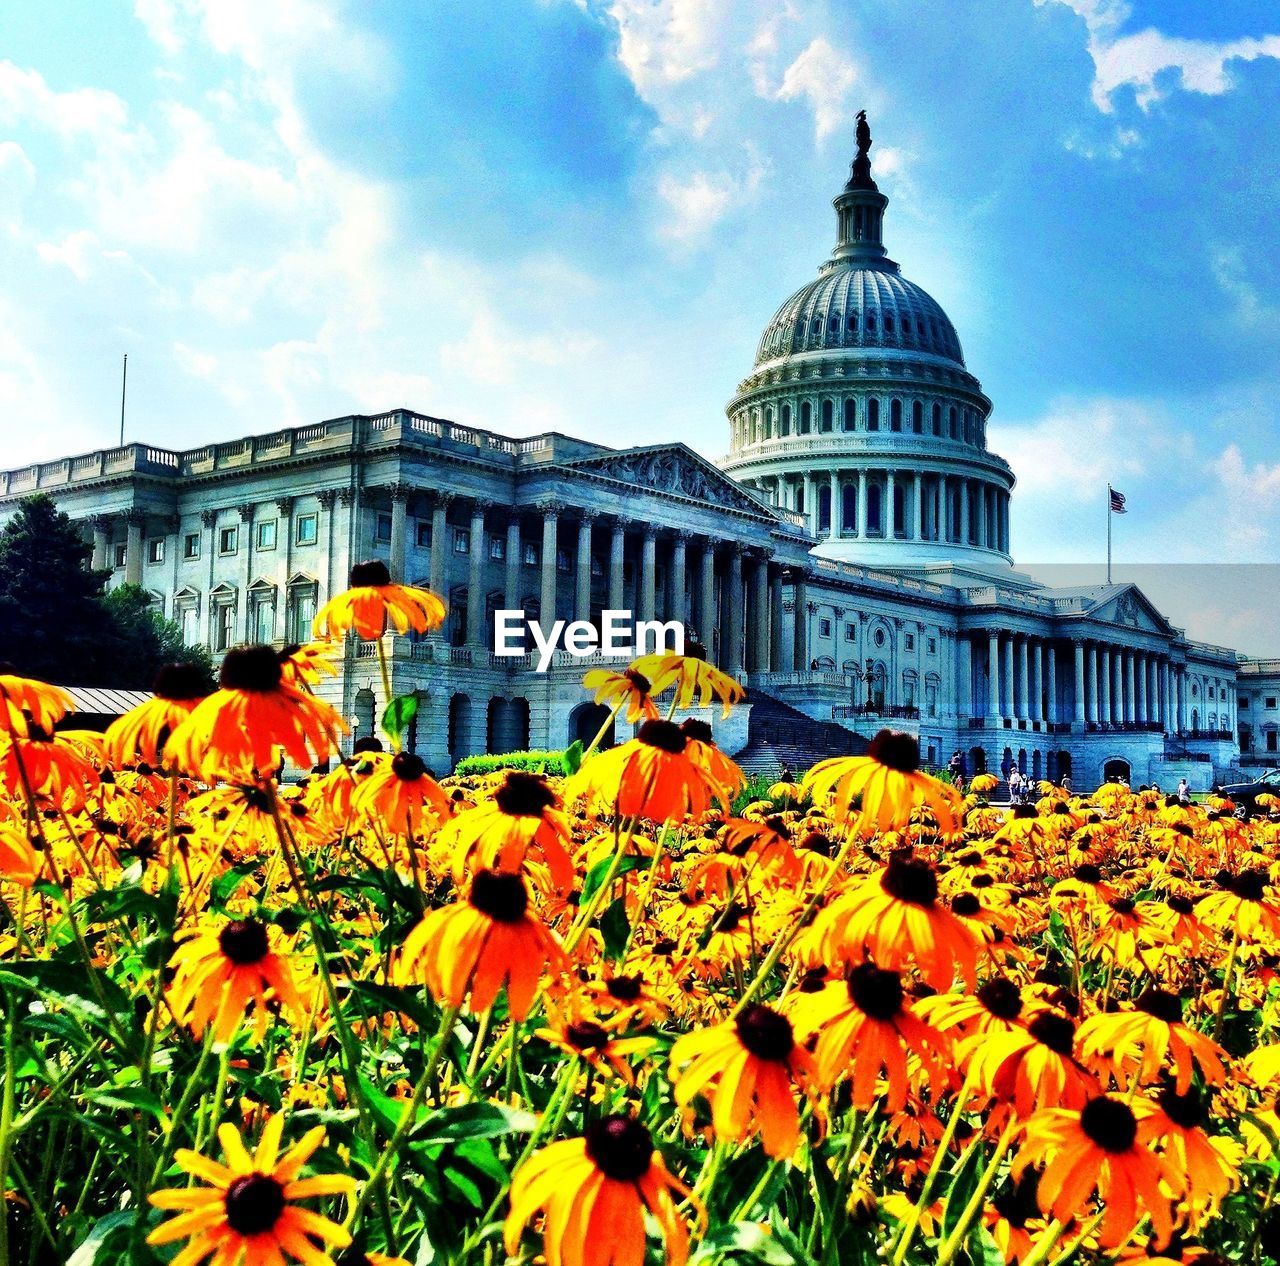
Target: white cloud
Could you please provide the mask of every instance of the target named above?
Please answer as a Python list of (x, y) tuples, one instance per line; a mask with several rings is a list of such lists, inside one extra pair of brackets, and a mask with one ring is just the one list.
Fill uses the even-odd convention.
[(805, 97), (813, 111), (816, 137), (819, 142), (848, 122), (847, 97), (858, 77), (852, 62), (825, 39), (820, 37), (813, 40), (785, 70), (781, 84), (773, 94), (776, 100), (789, 101)]
[(503, 385), (518, 381), (522, 368), (533, 366), (556, 367), (570, 364), (601, 348), (600, 341), (593, 335), (583, 332), (564, 332), (554, 336), (521, 334), (511, 324), (501, 321), (486, 305), (473, 319), (463, 337), (440, 347), (441, 364), (447, 369), (461, 373), (476, 382), (491, 385)]
[(1253, 327), (1274, 326), (1279, 312), (1274, 304), (1268, 303), (1249, 276), (1243, 252), (1239, 247), (1223, 247), (1211, 253), (1210, 264), (1213, 277), (1225, 294), (1234, 301), (1236, 319), (1241, 325)]
[(46, 263), (63, 265), (81, 282), (86, 281), (90, 274), (92, 264), (96, 262), (100, 252), (99, 241), (96, 234), (88, 230), (79, 230), (70, 234), (59, 244), (43, 242), (37, 244), (36, 253)]
[(1280, 511), (1280, 463), (1268, 465), (1264, 462), (1247, 463), (1238, 445), (1232, 442), (1213, 463), (1212, 468), (1219, 482), (1221, 496), (1227, 505), (1240, 508), (1240, 512), (1231, 514), (1218, 524), (1218, 530), (1225, 534), (1233, 557), (1243, 550), (1253, 550), (1272, 542), (1272, 530)]
[(37, 70), (23, 70), (6, 59), (0, 62), (0, 122), (11, 127), (20, 123), (32, 123), (46, 127), (65, 139), (100, 138), (118, 133), (128, 122), (128, 110), (125, 102), (114, 93), (102, 89), (86, 87), (63, 92), (53, 90)]
[(219, 367), (219, 358), (210, 353), (198, 351), (181, 342), (174, 342), (173, 350), (175, 360), (183, 371), (195, 377), (205, 379), (211, 378)]
[(720, 54), (720, 36), (729, 5), (727, 0), (614, 0), (607, 10), (619, 30), (618, 59), (642, 97), (651, 102), (660, 97), (663, 87), (681, 82), (716, 65)]
[(741, 177), (726, 172), (712, 173), (698, 170), (682, 180), (671, 172), (662, 173), (656, 191), (670, 213), (658, 231), (669, 240), (686, 245), (701, 241), (732, 210), (747, 205), (754, 199), (766, 174), (766, 166), (752, 147), (747, 147), (748, 169)]
[(177, 30), (178, 17), (175, 4), (170, 0), (135, 0), (134, 13), (146, 30), (149, 36), (166, 54), (173, 55), (180, 51), (183, 46), (183, 41)]

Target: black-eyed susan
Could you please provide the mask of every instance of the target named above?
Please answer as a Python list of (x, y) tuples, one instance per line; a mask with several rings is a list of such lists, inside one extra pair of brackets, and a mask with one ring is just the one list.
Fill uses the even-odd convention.
[(4, 727), (12, 734), (25, 735), (28, 731), (28, 723), (33, 724), (45, 733), (52, 733), (57, 723), (68, 713), (74, 711), (73, 701), (69, 693), (62, 688), (16, 674), (9, 665), (0, 665), (0, 698), (3, 702)]
[(208, 692), (203, 668), (194, 664), (169, 664), (159, 670), (152, 686), (152, 698), (131, 709), (109, 725), (105, 733), (104, 748), (106, 757), (115, 765), (131, 765), (141, 761), (158, 768), (163, 762), (163, 751), (166, 739), (191, 713)]
[(681, 729), (687, 740), (686, 751), (690, 760), (702, 769), (713, 784), (723, 789), (731, 802), (746, 784), (746, 776), (739, 766), (721, 751), (715, 742), (711, 726), (700, 718), (687, 718), (681, 724)]
[(818, 805), (833, 797), (833, 816), (839, 821), (860, 823), (883, 832), (904, 826), (917, 806), (926, 806), (944, 831), (953, 831), (961, 800), (955, 788), (921, 771), (919, 744), (913, 736), (882, 729), (874, 736), (865, 755), (834, 758), (817, 763), (804, 778), (804, 786)]
[(256, 1004), (256, 1037), (261, 1040), (268, 1018), (268, 1004), (273, 1001), (299, 1016), (303, 1010), (289, 957), (273, 948), (272, 939), (279, 933), (256, 919), (234, 919), (204, 930), (181, 943), (169, 962), (175, 973), (168, 990), (169, 1004), (176, 1018), (201, 1034), (212, 1025), (216, 1041), (229, 1042), (251, 1002)]
[(424, 983), (442, 1004), (459, 1009), (468, 998), (471, 1012), (487, 1013), (505, 982), (510, 1015), (523, 1020), (549, 966), (561, 968), (564, 956), (559, 941), (529, 909), (528, 889), (521, 875), (481, 869), (473, 877), (465, 899), (429, 913), (408, 935), (401, 954), (398, 973), (401, 984)]
[(339, 670), (334, 658), (335, 649), (331, 644), (323, 642), (310, 642), (303, 644), (289, 644), (279, 652), (283, 678), (290, 685), (309, 688), (319, 684), (327, 677), (335, 676)]
[(0, 880), (12, 882), (24, 888), (30, 888), (40, 875), (43, 867), (43, 856), (34, 848), (28, 835), (17, 822), (0, 822)]
[(562, 1010), (548, 1005), (548, 1026), (537, 1030), (535, 1035), (568, 1055), (577, 1057), (600, 1073), (614, 1075), (629, 1086), (635, 1083), (630, 1062), (635, 1057), (650, 1054), (658, 1041), (654, 1038), (642, 1035), (626, 1036), (592, 1018), (579, 1006)]
[(739, 1143), (758, 1132), (765, 1151), (774, 1158), (792, 1157), (800, 1141), (798, 1097), (814, 1095), (814, 1067), (811, 1055), (795, 1040), (791, 1022), (777, 1011), (757, 1002), (744, 1008), (737, 1018), (704, 1030), (685, 1033), (672, 1047), (670, 1059), (676, 1105), (684, 1109), (700, 1094), (710, 1102), (714, 1132), (721, 1141)]
[(1228, 1140), (1216, 1140), (1205, 1132), (1207, 1120), (1202, 1094), (1191, 1086), (1181, 1093), (1172, 1085), (1165, 1085), (1154, 1098), (1133, 1098), (1131, 1103), (1138, 1125), (1138, 1142), (1158, 1145), (1168, 1154), (1177, 1172), (1185, 1177), (1186, 1195), (1191, 1201), (1215, 1208), (1240, 1184), (1239, 1167), (1232, 1163), (1220, 1145)]
[(688, 738), (678, 725), (664, 720), (645, 721), (635, 738), (608, 751), (594, 755), (565, 783), (564, 794), (567, 802), (586, 795), (591, 806), (627, 817), (642, 817), (657, 821), (677, 820), (706, 811), (717, 800), (726, 805), (732, 797), (726, 788), (713, 781), (704, 768), (694, 763), (687, 752)]
[(21, 803), (27, 791), (66, 807), (79, 808), (84, 805), (88, 791), (100, 781), (93, 761), (83, 747), (65, 735), (48, 733), (32, 721), (27, 724), (25, 736), (15, 735), (0, 739), (0, 780), (10, 796)]
[(589, 1125), (583, 1138), (555, 1141), (531, 1157), (513, 1176), (504, 1236), (507, 1253), (515, 1257), (525, 1228), (537, 1210), (545, 1211), (542, 1238), (547, 1266), (643, 1266), (646, 1250), (645, 1211), (663, 1236), (666, 1266), (683, 1266), (688, 1254), (688, 1230), (678, 1210), (676, 1197), (692, 1199), (692, 1193), (668, 1171), (645, 1125), (628, 1116), (615, 1113)]
[(1197, 907), (1197, 915), (1203, 923), (1225, 933), (1244, 938), (1280, 938), (1280, 910), (1268, 891), (1269, 883), (1267, 872), (1254, 869), (1246, 869), (1236, 874), (1226, 876), (1226, 886), (1203, 899)]
[(629, 725), (641, 720), (659, 719), (660, 713), (652, 698), (652, 683), (644, 673), (633, 666), (620, 672), (609, 669), (593, 669), (583, 676), (583, 686), (594, 693), (594, 702), (601, 705), (610, 704), (619, 713), (625, 708), (624, 719)]
[(964, 1040), (958, 1051), (960, 1061), (983, 1094), (1005, 1104), (1011, 1104), (1022, 1118), (1042, 1108), (1079, 1108), (1100, 1090), (1095, 1077), (1074, 1058), (1075, 1026), (1071, 1019), (1053, 1010), (1043, 1009), (1029, 1019), (1025, 1027), (1016, 1027), (1006, 1032), (981, 1034)]
[(425, 633), (440, 627), (446, 617), (446, 606), (438, 596), (428, 590), (393, 582), (387, 566), (378, 559), (357, 564), (351, 568), (349, 588), (330, 599), (318, 612), (312, 625), (315, 638), (336, 641), (352, 631), (365, 641), (380, 638), (390, 627), (399, 633)]
[(311, 1266), (333, 1266), (333, 1257), (318, 1244), (341, 1248), (351, 1244), (350, 1233), (336, 1223), (295, 1203), (324, 1196), (351, 1196), (356, 1184), (349, 1175), (300, 1176), (305, 1165), (325, 1139), (325, 1129), (317, 1125), (285, 1152), (280, 1151), (284, 1121), (283, 1113), (269, 1117), (254, 1152), (249, 1153), (236, 1127), (224, 1123), (217, 1132), (226, 1164), (220, 1164), (186, 1148), (174, 1153), (179, 1168), (207, 1185), (156, 1191), (148, 1197), (152, 1206), (178, 1214), (151, 1231), (146, 1242), (158, 1246), (185, 1239), (190, 1242), (172, 1261), (172, 1266), (195, 1266), (209, 1257), (222, 1266), (278, 1266), (289, 1259)]
[(165, 758), (187, 773), (207, 778), (244, 777), (258, 771), (265, 773), (278, 766), (281, 752), (302, 769), (325, 760), (336, 749), (338, 733), (345, 728), (338, 713), (329, 704), (284, 682), (280, 660), (273, 647), (262, 645), (228, 650), (220, 670), (220, 689), (201, 701), (171, 735), (165, 745)]
[(722, 705), (722, 716), (728, 717), (733, 706), (744, 698), (746, 689), (731, 676), (700, 657), (668, 653), (657, 653), (636, 659), (631, 667), (644, 675), (652, 684), (652, 694), (658, 696), (674, 686), (674, 706), (679, 709), (687, 709), (693, 706), (708, 707), (714, 698)]
[(427, 827), (448, 821), (452, 810), (449, 796), (430, 774), (424, 761), (418, 754), (402, 751), (389, 758), (382, 757), (369, 775), (361, 781), (352, 794), (351, 805), (355, 814), (395, 832), (421, 832)]

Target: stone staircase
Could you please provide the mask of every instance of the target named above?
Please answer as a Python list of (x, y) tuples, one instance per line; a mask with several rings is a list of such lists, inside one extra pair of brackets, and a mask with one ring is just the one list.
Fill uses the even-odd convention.
[(798, 777), (820, 760), (833, 756), (866, 752), (868, 741), (833, 722), (817, 721), (773, 696), (753, 690), (749, 696), (751, 707), (747, 745), (732, 757), (748, 773), (775, 776), (784, 764), (789, 768), (793, 776)]

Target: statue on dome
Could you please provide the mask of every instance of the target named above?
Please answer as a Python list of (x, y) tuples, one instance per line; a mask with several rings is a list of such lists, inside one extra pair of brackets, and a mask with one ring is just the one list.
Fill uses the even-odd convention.
[(873, 142), (865, 110), (860, 110), (856, 115), (857, 122), (856, 131), (857, 153), (852, 165), (851, 177), (846, 186), (847, 190), (858, 189), (877, 190), (877, 186), (871, 176), (869, 150)]

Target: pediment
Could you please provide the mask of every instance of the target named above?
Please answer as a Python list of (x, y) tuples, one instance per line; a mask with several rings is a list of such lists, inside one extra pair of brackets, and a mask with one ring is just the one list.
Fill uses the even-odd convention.
[(1140, 632), (1171, 636), (1176, 632), (1163, 616), (1136, 586), (1130, 585), (1120, 592), (1102, 600), (1085, 612), (1091, 620)]
[(763, 518), (776, 518), (771, 507), (756, 498), (684, 444), (632, 448), (580, 459), (567, 463), (571, 468), (595, 474), (624, 483), (632, 488), (646, 489)]

